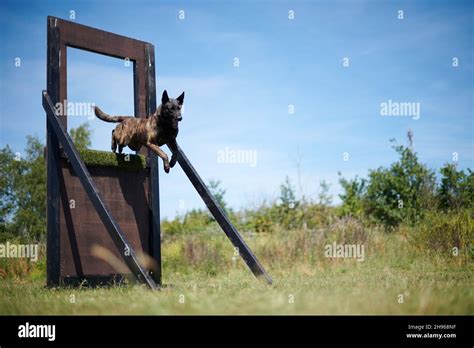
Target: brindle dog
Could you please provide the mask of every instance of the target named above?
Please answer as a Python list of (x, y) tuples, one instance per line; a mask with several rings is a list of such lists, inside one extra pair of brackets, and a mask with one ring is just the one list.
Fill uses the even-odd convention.
[(167, 174), (176, 162), (176, 155), (173, 153), (171, 160), (169, 162), (167, 154), (159, 147), (167, 143), (173, 152), (177, 151), (176, 137), (178, 133), (178, 122), (182, 120), (181, 111), (184, 100), (184, 92), (176, 99), (169, 98), (166, 89), (162, 96), (161, 104), (152, 115), (146, 118), (138, 118), (131, 116), (111, 116), (103, 112), (99, 107), (95, 106), (95, 115), (102, 120), (108, 122), (117, 122), (121, 123), (112, 131), (112, 141), (111, 148), (114, 153), (117, 148), (120, 154), (125, 146), (135, 151), (139, 151), (142, 146), (145, 146), (161, 157), (164, 163), (164, 169)]

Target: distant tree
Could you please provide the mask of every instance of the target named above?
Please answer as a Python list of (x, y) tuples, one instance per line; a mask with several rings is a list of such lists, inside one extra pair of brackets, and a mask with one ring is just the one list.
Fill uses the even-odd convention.
[(359, 217), (363, 214), (363, 201), (366, 188), (366, 180), (360, 179), (356, 176), (354, 179), (348, 180), (340, 176), (339, 182), (342, 187), (344, 192), (338, 196), (341, 198), (342, 203), (339, 209), (340, 215), (344, 216), (348, 216)]
[(16, 209), (16, 195), (15, 186), (17, 183), (18, 177), (23, 171), (23, 164), (13, 152), (11, 148), (8, 145), (0, 150), (0, 171), (2, 174), (0, 177), (0, 235), (1, 241), (12, 237), (13, 235), (11, 227), (11, 223)]
[(456, 165), (447, 163), (439, 170), (442, 176), (440, 185), (437, 192), (439, 207), (443, 210), (456, 210), (456, 209), (473, 207), (474, 203), (474, 174), (469, 168), (466, 173), (456, 170)]
[(17, 193), (17, 205), (18, 209), (15, 215), (14, 224), (20, 235), (28, 239), (39, 240), (45, 235), (46, 229), (46, 176), (44, 152), (44, 146), (37, 137), (28, 136), (26, 151), (25, 168), (22, 176), (18, 178)]
[[(45, 238), (46, 226), (46, 167), (44, 155), (44, 144), (35, 136), (27, 136), (27, 143), (24, 153), (14, 153), (8, 145), (0, 150), (0, 169), (2, 173), (0, 180), (0, 239), (13, 238), (35, 241), (40, 241)], [(80, 148), (90, 147), (90, 131), (85, 123), (81, 127), (71, 129), (71, 136), (75, 144)]]
[(294, 229), (292, 228), (300, 227), (304, 218), (302, 209), (302, 204), (296, 197), (295, 189), (291, 181), (288, 176), (285, 178), (285, 182), (280, 185), (280, 193), (279, 198), (280, 204), (274, 205), (270, 210), (270, 216), (272, 221), (277, 223), (286, 229)]
[(296, 200), (295, 189), (292, 184), (288, 176), (287, 176), (284, 183), (280, 185), (280, 194), (279, 198), (283, 206), (286, 207), (294, 208), (298, 203)]
[(323, 179), (320, 183), (320, 191), (318, 195), (318, 202), (320, 205), (327, 206), (331, 205), (332, 201), (332, 197), (329, 192), (331, 185), (329, 184), (324, 180)]
[(376, 220), (390, 226), (395, 226), (404, 221), (410, 223), (414, 223), (420, 218), (424, 211), (432, 207), (435, 188), (435, 177), (433, 172), (424, 165), (419, 162), (417, 155), (411, 148), (407, 147), (394, 145), (393, 147), (400, 157), (398, 161), (394, 163), (388, 168), (379, 168), (369, 172), (368, 184), (364, 200), (364, 206), (367, 214)]
[(221, 183), (221, 181), (211, 179), (208, 184), (208, 186), (212, 194), (216, 199), (216, 200), (225, 212), (229, 211), (228, 210), (227, 204), (224, 198), (226, 191), (220, 187)]
[(76, 128), (72, 128), (70, 131), (70, 135), (77, 149), (86, 149), (90, 147), (91, 145), (91, 135), (92, 131), (89, 127), (88, 123), (85, 123)]
[(46, 175), (43, 145), (37, 137), (32, 136), (28, 136), (26, 149), (24, 154), (20, 153), (14, 154), (8, 146), (0, 150), (0, 167), (5, 174), (2, 180), (2, 187), (0, 193), (1, 209), (2, 213), (1, 222), (1, 226), (2, 238), (8, 237), (12, 237), (31, 240), (40, 240), (46, 229)]

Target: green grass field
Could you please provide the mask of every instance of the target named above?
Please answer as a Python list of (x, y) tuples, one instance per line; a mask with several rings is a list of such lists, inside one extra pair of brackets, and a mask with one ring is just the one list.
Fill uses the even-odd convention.
[[(274, 281), (272, 287), (255, 279), (207, 210), (193, 209), (171, 219), (161, 220), (163, 281), (165, 285), (161, 291), (149, 291), (144, 286), (131, 284), (106, 288), (45, 288), (46, 275), (44, 249), (37, 263), (26, 260), (0, 257), (0, 314), (8, 315), (31, 314), (150, 314), (302, 314), (438, 314), (474, 314), (474, 173), (470, 170), (459, 170), (454, 160), (439, 169), (440, 176), (421, 162), (412, 147), (412, 133), (407, 133), (409, 146), (398, 145), (390, 140), (400, 159), (389, 166), (369, 171), (367, 178), (339, 179), (343, 192), (340, 205), (332, 206), (328, 185), (322, 180), (317, 199), (301, 194), (299, 198), (289, 177), (281, 184), (279, 198), (266, 200), (237, 211), (227, 207), (220, 182), (211, 180), (208, 187)], [(27, 153), (30, 159), (18, 161), (13, 150), (7, 147), (0, 154), (0, 165), (4, 169), (1, 211), (5, 216), (0, 219), (0, 244), (44, 241), (46, 237), (46, 179), (43, 144), (36, 137), (28, 139)], [(82, 157), (89, 166), (119, 167), (129, 170), (138, 170), (146, 165), (143, 158), (135, 157), (129, 162), (119, 156), (90, 150), (82, 150)], [(349, 256), (333, 258), (325, 249), (334, 243), (344, 247), (363, 247), (364, 253), (358, 260)], [(125, 266), (102, 257), (111, 251), (103, 250), (94, 254), (93, 239), (86, 243), (93, 255), (110, 264), (117, 274)], [(79, 133), (87, 135), (89, 130), (83, 128)]]
[[(44, 272), (33, 269), (28, 272), (26, 276), (6, 277), (0, 281), (0, 314), (7, 315), (59, 314), (72, 315), (101, 314), (105, 315), (122, 314), (138, 315), (181, 314), (199, 315), (214, 314), (302, 314), (351, 314), (436, 314), (440, 315), (457, 314), (474, 314), (473, 263), (470, 258), (435, 254), (414, 250), (403, 235), (383, 234), (379, 232), (369, 233), (366, 241), (367, 249), (365, 259), (362, 263), (352, 259), (330, 259), (324, 257), (320, 247), (321, 241), (301, 240), (306, 232), (301, 231), (285, 238), (277, 235), (260, 235), (247, 240), (274, 280), (274, 284), (269, 286), (255, 279), (242, 260), (232, 261), (232, 246), (220, 233), (214, 231), (198, 236), (187, 236), (164, 243), (163, 256), (164, 289), (153, 292), (140, 285), (117, 286), (112, 288), (48, 289), (44, 286)], [(189, 252), (190, 243), (193, 251)]]

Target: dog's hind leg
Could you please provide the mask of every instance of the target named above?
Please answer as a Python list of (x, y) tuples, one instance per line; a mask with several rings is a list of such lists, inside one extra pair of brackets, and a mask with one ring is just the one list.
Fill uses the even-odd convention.
[(111, 149), (113, 153), (115, 153), (117, 148), (117, 142), (115, 138), (114, 132), (116, 131), (114, 130), (112, 130), (111, 148)]

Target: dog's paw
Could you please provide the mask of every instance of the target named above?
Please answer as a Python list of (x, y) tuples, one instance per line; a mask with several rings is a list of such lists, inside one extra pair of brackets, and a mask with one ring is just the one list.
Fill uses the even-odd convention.
[(168, 173), (169, 173), (170, 169), (170, 165), (165, 165), (164, 168), (165, 172)]

